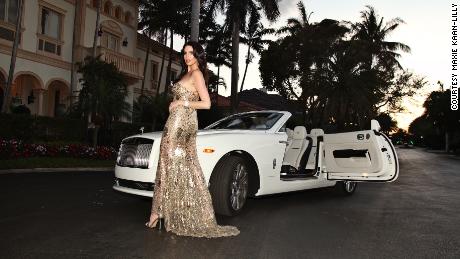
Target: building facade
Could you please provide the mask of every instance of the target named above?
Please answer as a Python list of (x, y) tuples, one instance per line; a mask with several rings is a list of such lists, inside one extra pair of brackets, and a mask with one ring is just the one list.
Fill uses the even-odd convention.
[[(4, 92), (10, 64), (12, 49), (16, 27), (18, 0), (0, 0), (0, 103), (7, 101), (13, 104), (24, 104), (30, 109), (32, 114), (54, 117), (69, 107), (71, 98), (77, 96), (81, 86), (78, 81), (79, 75), (74, 71), (74, 85), (71, 84), (72, 70), (72, 64), (82, 61), (88, 55), (92, 55), (97, 13), (96, 8), (97, 0), (23, 0), (23, 14), (20, 23), (20, 37), (12, 86), (10, 92), (10, 100), (3, 100)], [(163, 56), (163, 52), (167, 52), (165, 64), (169, 61), (169, 49), (155, 41), (147, 39), (137, 31), (138, 0), (101, 0), (101, 13), (98, 33), (96, 38), (97, 42), (96, 54), (109, 63), (114, 63), (127, 79), (129, 93), (126, 100), (132, 104), (141, 93), (141, 84), (144, 73), (144, 65), (147, 44), (151, 44), (147, 65), (144, 94), (153, 94), (164, 91), (164, 85), (166, 81), (166, 64), (162, 74), (161, 87), (158, 88), (160, 69)], [(174, 51), (171, 77), (177, 76), (180, 70), (179, 54)]]

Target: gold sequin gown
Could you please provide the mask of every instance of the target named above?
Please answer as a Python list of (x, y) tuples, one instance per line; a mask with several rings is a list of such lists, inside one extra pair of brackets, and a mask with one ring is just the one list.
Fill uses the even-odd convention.
[[(236, 227), (228, 226), (219, 226), (216, 221), (211, 198), (203, 173), (198, 160), (196, 146), (196, 134), (198, 127), (196, 109), (179, 105), (171, 111), (163, 131), (160, 147), (160, 155), (157, 169), (152, 207), (152, 213), (156, 213), (164, 219), (166, 230), (184, 236), (205, 237), (209, 238), (238, 235), (239, 231)], [(180, 83), (176, 83), (172, 88), (173, 100), (180, 100), (199, 101), (199, 96), (196, 92), (192, 92)]]

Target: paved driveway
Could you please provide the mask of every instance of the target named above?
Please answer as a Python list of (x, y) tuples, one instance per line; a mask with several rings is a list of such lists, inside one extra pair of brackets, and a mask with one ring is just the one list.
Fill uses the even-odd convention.
[(112, 191), (113, 172), (81, 172), (0, 174), (0, 258), (256, 258), (460, 258), (460, 160), (444, 155), (428, 153), (420, 149), (398, 149), (402, 173), (396, 182), (387, 184), (360, 184), (356, 193), (350, 197), (339, 197), (329, 189), (307, 191), (250, 199), (243, 213), (234, 218), (218, 217), (219, 223), (238, 226), (241, 231), (239, 236), (212, 240), (180, 237), (167, 233), (146, 229), (144, 225), (150, 210), (150, 200)]

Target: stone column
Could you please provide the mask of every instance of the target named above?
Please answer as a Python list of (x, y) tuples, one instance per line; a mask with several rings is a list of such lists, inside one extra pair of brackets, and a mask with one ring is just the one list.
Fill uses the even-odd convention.
[(44, 97), (43, 99), (44, 91), (46, 91), (42, 89), (38, 89), (37, 92), (38, 97), (37, 95), (38, 109), (37, 114), (40, 116), (44, 116), (43, 109), (43, 101)]

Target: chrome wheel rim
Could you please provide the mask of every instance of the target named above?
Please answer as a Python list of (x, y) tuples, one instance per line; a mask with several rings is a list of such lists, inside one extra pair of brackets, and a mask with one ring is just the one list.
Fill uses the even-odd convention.
[(234, 210), (238, 210), (242, 208), (246, 200), (248, 187), (248, 173), (245, 166), (242, 164), (237, 164), (233, 172), (233, 177), (231, 185), (231, 205)]
[(356, 184), (356, 182), (346, 181), (344, 183), (345, 191), (349, 193), (353, 192), (356, 187), (357, 182)]

